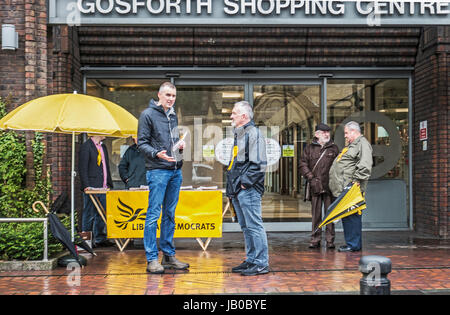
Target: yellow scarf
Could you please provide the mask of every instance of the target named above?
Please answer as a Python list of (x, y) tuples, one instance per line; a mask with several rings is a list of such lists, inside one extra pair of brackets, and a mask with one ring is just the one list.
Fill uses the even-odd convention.
[(344, 147), (339, 155), (338, 154), (337, 161), (341, 161), (340, 160), (344, 154), (348, 151), (348, 147)]
[(238, 150), (238, 146), (235, 145), (233, 148), (233, 155), (230, 163), (228, 169), (228, 171), (231, 170), (234, 160), (237, 156)]

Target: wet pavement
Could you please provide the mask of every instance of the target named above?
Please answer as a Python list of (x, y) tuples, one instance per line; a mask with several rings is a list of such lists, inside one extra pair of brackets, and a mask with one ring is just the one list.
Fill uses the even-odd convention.
[[(244, 245), (241, 233), (225, 233), (221, 239), (213, 239), (207, 251), (203, 251), (194, 239), (176, 239), (177, 258), (192, 265), (189, 272), (177, 271), (167, 271), (162, 275), (147, 274), (144, 251), (130, 244), (124, 252), (119, 252), (116, 247), (102, 248), (97, 250), (98, 256), (94, 257), (88, 254), (83, 254), (88, 260), (88, 265), (82, 269), (59, 267), (51, 271), (26, 271), (0, 272), (0, 295), (25, 294), (39, 295), (94, 294), (144, 295), (197, 294), (359, 294), (359, 281), (362, 275), (358, 270), (358, 262), (362, 255), (380, 255), (390, 258), (392, 262), (392, 272), (387, 276), (391, 282), (392, 294), (450, 294), (450, 240), (442, 240), (422, 238), (411, 232), (384, 232), (363, 232), (363, 252), (343, 253), (325, 248), (315, 249), (308, 249), (309, 233), (268, 233), (271, 272), (261, 276), (246, 277), (231, 272), (230, 268), (241, 263), (244, 257)], [(341, 232), (336, 232), (336, 248), (343, 244), (343, 236)]]

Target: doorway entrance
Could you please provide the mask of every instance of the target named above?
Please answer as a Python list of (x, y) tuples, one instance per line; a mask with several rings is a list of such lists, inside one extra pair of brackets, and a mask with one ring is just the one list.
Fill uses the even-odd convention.
[[(230, 113), (235, 102), (248, 100), (254, 108), (254, 121), (266, 137), (277, 145), (272, 147), (276, 161), (266, 175), (262, 212), (267, 231), (311, 231), (310, 202), (303, 202), (304, 180), (298, 172), (298, 163), (305, 147), (311, 141), (316, 123), (325, 122), (332, 128), (332, 136), (339, 147), (343, 147), (343, 125), (350, 120), (358, 121), (373, 148), (373, 171), (367, 190), (367, 202), (369, 211), (363, 213), (363, 229), (407, 229), (412, 226), (411, 181), (411, 125), (411, 74), (407, 71), (381, 71), (377, 69), (364, 69), (360, 71), (309, 72), (303, 69), (263, 70), (195, 69), (182, 71), (169, 69), (121, 72), (97, 69), (89, 69), (85, 75), (85, 93), (117, 102), (137, 117), (147, 106), (151, 98), (156, 99), (159, 86), (162, 82), (170, 80), (177, 85), (177, 99), (175, 107), (179, 118), (180, 126), (190, 132), (187, 140), (188, 148), (184, 151), (183, 186), (217, 186), (220, 190), (225, 187), (225, 169), (227, 164), (221, 156), (224, 139), (232, 137)], [(106, 139), (106, 144), (110, 154), (111, 170), (116, 189), (122, 187), (117, 168), (122, 155), (131, 143), (131, 139)], [(241, 231), (228, 215), (224, 221), (224, 231)]]
[[(180, 126), (188, 131), (187, 144), (190, 150), (184, 151), (183, 186), (214, 186), (225, 189), (225, 171), (227, 163), (220, 158), (221, 149), (224, 139), (232, 139), (231, 118), (231, 111), (235, 103), (242, 100), (248, 100), (253, 106), (255, 123), (265, 136), (277, 144), (279, 152), (277, 160), (269, 167), (265, 181), (265, 195), (263, 199), (262, 214), (268, 230), (278, 230), (287, 223), (294, 224), (299, 223), (309, 225), (311, 220), (310, 203), (303, 201), (304, 181), (298, 171), (298, 162), (305, 146), (312, 138), (315, 125), (320, 122), (321, 112), (321, 84), (317, 82), (277, 82), (252, 80), (238, 81), (202, 81), (174, 80), (177, 87), (177, 110)], [(225, 216), (225, 223), (231, 222), (231, 217)], [(235, 224), (227, 227), (234, 228)]]
[[(215, 186), (219, 189), (225, 189), (225, 174), (227, 163), (220, 155), (224, 139), (232, 138), (232, 132), (230, 114), (235, 103), (245, 99), (252, 104), (254, 111), (254, 121), (266, 137), (271, 139), (276, 160), (270, 167), (266, 174), (262, 213), (268, 231), (289, 230), (309, 230), (311, 223), (310, 202), (303, 202), (304, 182), (298, 170), (298, 162), (306, 145), (312, 138), (315, 125), (321, 121), (321, 81), (303, 81), (243, 80), (229, 79), (221, 80), (171, 79), (177, 87), (177, 98), (175, 107), (178, 115), (180, 129), (187, 133), (187, 147), (184, 151), (183, 187)], [(86, 88), (87, 94), (99, 96), (121, 104), (137, 117), (148, 105), (149, 100), (157, 97), (157, 90), (164, 79), (99, 79), (88, 79)], [(122, 184), (117, 169), (121, 156), (131, 142), (131, 139), (106, 139), (107, 145), (111, 150), (111, 169), (115, 187), (120, 188)], [(232, 224), (229, 213), (224, 219), (224, 230), (239, 229), (238, 225)]]

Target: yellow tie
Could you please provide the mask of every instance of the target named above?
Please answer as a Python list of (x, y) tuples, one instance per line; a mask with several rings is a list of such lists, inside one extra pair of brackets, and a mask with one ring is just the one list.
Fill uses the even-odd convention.
[(97, 164), (99, 167), (102, 161), (102, 158), (100, 150), (98, 150), (97, 163)]
[(348, 151), (348, 147), (344, 147), (339, 155), (338, 154), (337, 161), (341, 161), (340, 160), (344, 154)]

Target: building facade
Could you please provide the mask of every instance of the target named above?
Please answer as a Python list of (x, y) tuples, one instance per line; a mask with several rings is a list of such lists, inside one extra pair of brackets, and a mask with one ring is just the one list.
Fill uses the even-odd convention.
[[(315, 125), (323, 121), (331, 126), (335, 140), (341, 148), (344, 144), (342, 126), (346, 121), (355, 120), (361, 123), (364, 133), (374, 147), (374, 171), (368, 187), (367, 198), (368, 209), (363, 220), (365, 229), (413, 230), (419, 233), (444, 238), (449, 238), (450, 216), (448, 193), (449, 173), (449, 133), (450, 25), (439, 25), (339, 26), (313, 23), (309, 25), (285, 24), (278, 22), (222, 25), (202, 22), (148, 24), (142, 19), (137, 23), (89, 22), (73, 26), (55, 22), (55, 2), (43, 0), (7, 0), (0, 4), (0, 24), (14, 25), (20, 39), (16, 50), (0, 50), (0, 97), (11, 95), (11, 109), (35, 98), (49, 94), (79, 92), (108, 99), (121, 105), (137, 117), (156, 93), (160, 83), (170, 80), (177, 85), (177, 111), (181, 125), (189, 134), (183, 170), (183, 186), (224, 186), (224, 162), (220, 157), (230, 131), (230, 112), (235, 102), (245, 99), (253, 105), (256, 123), (269, 139), (273, 139), (274, 162), (266, 177), (266, 192), (263, 201), (263, 217), (270, 231), (309, 231), (311, 223), (310, 205), (303, 201), (304, 181), (298, 171), (298, 162), (304, 147), (312, 138)], [(71, 138), (64, 135), (46, 134), (46, 162), (51, 172), (55, 199), (61, 193), (70, 191)], [(111, 168), (116, 187), (121, 187), (116, 165), (131, 139), (106, 139), (111, 159)], [(237, 226), (225, 218), (225, 230), (233, 231)], [(109, 0), (98, 7), (107, 12)], [(85, 2), (83, 8), (88, 11), (90, 2)], [(77, 210), (82, 205), (78, 195)], [(270, 10), (266, 5), (260, 10)]]

